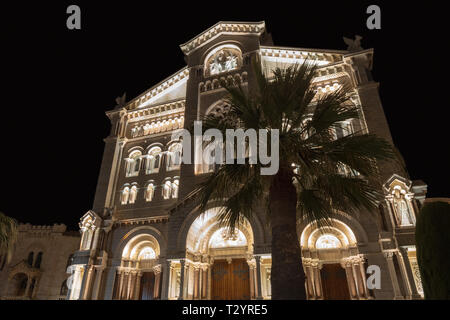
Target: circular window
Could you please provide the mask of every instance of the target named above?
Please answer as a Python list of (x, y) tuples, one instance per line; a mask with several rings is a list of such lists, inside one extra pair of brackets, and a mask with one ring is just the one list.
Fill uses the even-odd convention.
[(214, 75), (233, 70), (239, 68), (242, 64), (242, 55), (240, 50), (237, 46), (229, 45), (221, 46), (215, 49), (206, 57), (205, 62), (205, 76), (209, 76)]

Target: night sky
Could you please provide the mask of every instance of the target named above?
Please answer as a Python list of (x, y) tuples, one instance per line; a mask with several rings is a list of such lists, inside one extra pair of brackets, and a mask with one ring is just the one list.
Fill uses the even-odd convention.
[[(112, 3), (73, 1), (20, 3), (1, 10), (2, 94), (0, 134), (2, 138), (0, 211), (23, 222), (39, 224), (65, 223), (70, 229), (75, 230), (80, 217), (91, 208), (104, 147), (103, 140), (109, 133), (109, 121), (103, 112), (114, 108), (116, 97), (126, 92), (128, 101), (186, 65), (179, 46), (219, 21), (264, 21), (277, 46), (335, 49), (347, 49), (341, 36), (352, 37), (356, 34), (363, 36), (363, 48), (375, 48), (373, 77), (379, 82), (382, 101), (395, 143), (403, 154), (412, 180), (420, 179), (428, 183), (428, 197), (450, 197), (446, 183), (449, 179), (448, 167), (450, 162), (448, 136), (450, 122), (445, 113), (449, 107), (447, 81), (436, 76), (448, 74), (446, 21), (445, 10), (437, 5), (407, 2), (397, 7), (378, 1), (331, 1), (295, 2), (273, 2), (221, 1), (178, 3), (173, 1), (160, 8), (154, 1)], [(66, 29), (66, 7), (74, 3), (81, 7), (83, 29), (74, 31)], [(382, 12), (382, 30), (366, 29), (366, 7), (371, 4), (379, 4)]]

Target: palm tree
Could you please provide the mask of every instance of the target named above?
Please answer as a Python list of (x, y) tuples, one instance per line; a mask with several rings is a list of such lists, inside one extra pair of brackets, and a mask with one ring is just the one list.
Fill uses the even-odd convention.
[(332, 133), (346, 120), (357, 119), (359, 115), (357, 107), (352, 104), (350, 98), (351, 89), (345, 85), (331, 93), (318, 95), (311, 85), (317, 68), (314, 63), (306, 62), (302, 64), (273, 70), (271, 76), (264, 73), (261, 66), (254, 65), (258, 90), (248, 93), (238, 84), (233, 86), (222, 84), (228, 92), (227, 101), (229, 107), (223, 115), (208, 115), (203, 118), (203, 130), (218, 128), (224, 135), (226, 129), (264, 129), (270, 135), (279, 129), (279, 171), (273, 176), (260, 175), (261, 164), (249, 164), (248, 157), (245, 164), (221, 165), (201, 182), (188, 197), (195, 197), (199, 203), (200, 210), (204, 211), (212, 200), (219, 202), (223, 207), (218, 216), (220, 222), (233, 230), (244, 218), (249, 218), (254, 214), (262, 214), (256, 209), (265, 198), (272, 237), (272, 270), (271, 275), (272, 299), (306, 299), (305, 278), (302, 265), (300, 245), (295, 224), (299, 218), (316, 223), (322, 228), (327, 226), (336, 209), (352, 214), (365, 209), (372, 212), (380, 198), (379, 191), (377, 162), (394, 158), (393, 151), (389, 143), (374, 135), (357, 132), (338, 138)]
[(15, 219), (11, 218), (0, 212), (0, 257), (5, 257), (5, 259), (2, 263), (3, 265), (4, 261), (9, 264), (13, 251), (14, 245), (16, 241), (18, 232), (17, 227), (17, 222)]

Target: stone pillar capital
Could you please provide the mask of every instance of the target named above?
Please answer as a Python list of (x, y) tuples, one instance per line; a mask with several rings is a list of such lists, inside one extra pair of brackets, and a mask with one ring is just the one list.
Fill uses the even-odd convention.
[(160, 264), (156, 265), (152, 268), (152, 269), (155, 274), (156, 276), (156, 274), (160, 274), (162, 269)]

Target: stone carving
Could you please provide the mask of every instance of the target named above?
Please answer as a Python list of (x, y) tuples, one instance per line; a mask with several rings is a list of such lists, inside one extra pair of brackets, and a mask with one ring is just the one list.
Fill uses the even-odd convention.
[(238, 68), (239, 64), (239, 59), (237, 54), (234, 50), (230, 49), (222, 49), (212, 56), (207, 63), (208, 64), (207, 68), (209, 75), (213, 75), (232, 70)]
[(126, 91), (121, 97), (117, 97), (115, 100), (117, 104), (115, 108), (119, 109), (120, 108), (124, 107), (126, 103)]
[(414, 225), (414, 220), (412, 216), (408, 205), (404, 195), (399, 189), (395, 189), (394, 191), (393, 204), (394, 209), (397, 219), (398, 224), (401, 226), (405, 226)]
[(343, 37), (344, 42), (348, 45), (347, 50), (351, 52), (354, 52), (363, 50), (363, 48), (361, 46), (361, 42), (362, 36), (356, 35), (354, 40), (353, 40), (349, 38)]
[(418, 264), (416, 260), (412, 260), (411, 263), (412, 270), (414, 279), (418, 293), (423, 296), (424, 290), (423, 292), (423, 287), (421, 278), (420, 271)]
[(237, 68), (237, 56), (232, 53), (232, 52), (225, 50), (221, 50), (220, 52), (213, 57), (212, 56), (212, 61), (210, 61), (210, 75), (212, 75), (231, 70)]

